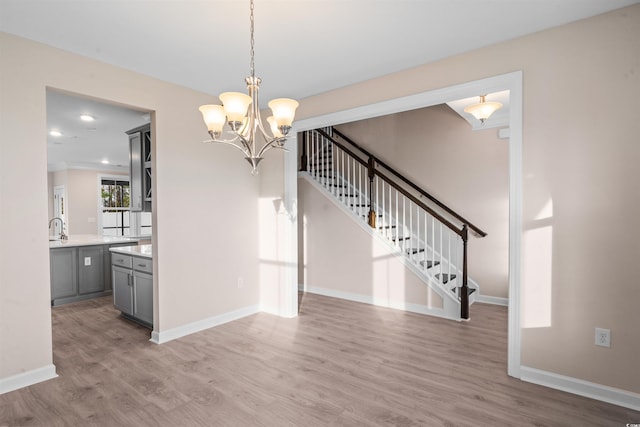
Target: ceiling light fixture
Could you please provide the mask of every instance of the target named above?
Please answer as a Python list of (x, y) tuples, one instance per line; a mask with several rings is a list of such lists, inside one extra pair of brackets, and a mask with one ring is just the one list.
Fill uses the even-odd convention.
[(62, 132), (61, 132), (58, 130), (54, 129), (49, 132), (49, 135), (56, 137), (58, 137), (62, 136)]
[[(261, 119), (258, 98), (258, 92), (261, 79), (255, 76), (254, 55), (254, 2), (250, 0), (250, 76), (245, 79), (249, 95), (237, 92), (226, 92), (218, 96), (223, 105), (201, 105), (199, 109), (208, 128), (208, 132), (212, 139), (204, 142), (228, 144), (242, 151), (246, 159), (252, 167), (252, 174), (256, 174), (258, 165), (263, 158), (264, 153), (273, 148), (281, 149), (287, 151), (284, 147), (287, 135), (291, 128), (298, 102), (294, 100), (285, 98), (274, 99), (268, 103), (273, 115), (267, 118), (271, 134), (266, 131)], [(265, 143), (259, 148), (257, 142), (258, 132)], [(232, 131), (223, 131), (226, 122)]]
[(81, 120), (87, 122), (91, 122), (95, 121), (95, 118), (93, 116), (86, 114), (84, 114), (80, 116), (80, 118)]
[(502, 107), (502, 104), (499, 102), (487, 102), (485, 99), (486, 95), (480, 95), (480, 102), (469, 106), (464, 109), (464, 112), (471, 114), (484, 125), (485, 121), (496, 111)]

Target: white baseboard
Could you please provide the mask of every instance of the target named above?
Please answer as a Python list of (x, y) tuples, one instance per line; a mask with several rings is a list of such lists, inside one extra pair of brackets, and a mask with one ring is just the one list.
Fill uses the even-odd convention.
[(155, 331), (152, 332), (150, 341), (157, 344), (161, 344), (207, 329), (257, 313), (260, 311), (258, 305), (252, 305), (216, 316), (194, 322), (164, 331), (157, 332)]
[(333, 289), (311, 286), (299, 285), (298, 289), (301, 291), (335, 298), (389, 308), (444, 318), (452, 320), (460, 320), (447, 316), (444, 309), (430, 307), (423, 305), (385, 299), (386, 298), (376, 298), (370, 295), (365, 295), (346, 292)]
[(479, 303), (491, 304), (495, 305), (504, 306), (508, 306), (508, 298), (489, 296), (480, 294), (476, 296), (475, 301)]
[(556, 389), (578, 395), (602, 401), (635, 410), (640, 412), (640, 394), (622, 390), (599, 384), (561, 375), (524, 366), (520, 366), (520, 379), (524, 381)]
[(5, 378), (0, 379), (0, 394), (9, 392), (57, 377), (55, 365), (51, 364), (43, 367), (32, 370)]

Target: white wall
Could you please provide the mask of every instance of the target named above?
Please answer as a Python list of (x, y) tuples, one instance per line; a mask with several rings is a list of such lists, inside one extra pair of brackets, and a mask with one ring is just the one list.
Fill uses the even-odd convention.
[(300, 283), (312, 291), (332, 296), (338, 296), (384, 306), (422, 312), (432, 310), (436, 312), (444, 307), (442, 298), (434, 292), (413, 273), (387, 246), (362, 228), (351, 215), (338, 208), (331, 200), (306, 179), (300, 178), (298, 182), (299, 196), (299, 239), (302, 258), (299, 262)]
[[(206, 131), (197, 107), (212, 101), (210, 96), (0, 32), (0, 127), (4, 131), (0, 147), (0, 262), (0, 380), (50, 367), (52, 363), (48, 243), (47, 239), (48, 201), (46, 131), (46, 88), (51, 88), (88, 96), (136, 109), (152, 112), (154, 140), (154, 276), (155, 332), (160, 333), (259, 304), (258, 248), (246, 244), (246, 238), (258, 235), (258, 180), (251, 176), (243, 160), (229, 147), (205, 145)], [(244, 277), (244, 286), (238, 290), (237, 277)]]

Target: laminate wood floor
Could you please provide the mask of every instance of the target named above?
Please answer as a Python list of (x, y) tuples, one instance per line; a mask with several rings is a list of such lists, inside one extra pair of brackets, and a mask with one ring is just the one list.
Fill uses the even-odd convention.
[(477, 304), (472, 307), (472, 322), (462, 323), (309, 294), (301, 295), (300, 317), (290, 320), (261, 313), (161, 345), (150, 344), (148, 330), (120, 318), (109, 297), (52, 308), (54, 362), (60, 377), (0, 396), (0, 426), (323, 426), (327, 425), (370, 426), (619, 426), (640, 421), (638, 412), (523, 382), (506, 376), (507, 314), (505, 307)]

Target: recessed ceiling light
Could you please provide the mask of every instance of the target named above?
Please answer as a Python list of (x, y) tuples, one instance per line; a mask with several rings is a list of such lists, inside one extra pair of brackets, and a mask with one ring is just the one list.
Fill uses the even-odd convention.
[(62, 136), (62, 132), (59, 131), (54, 129), (49, 132), (49, 135), (56, 137), (58, 137)]
[(91, 122), (95, 120), (95, 118), (93, 116), (85, 114), (84, 114), (80, 116), (80, 118), (82, 121)]
[(103, 164), (109, 164), (109, 161), (106, 159), (104, 159), (100, 162)]

